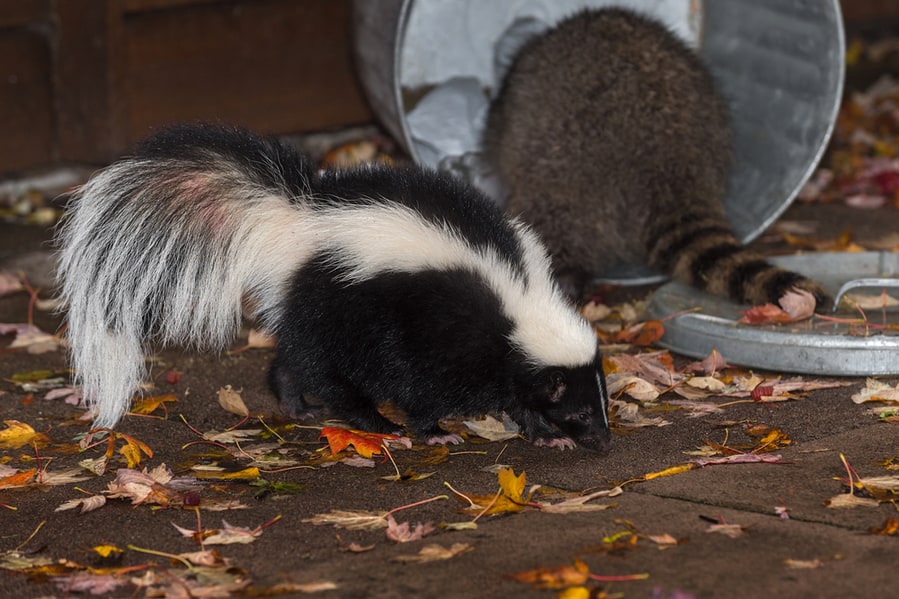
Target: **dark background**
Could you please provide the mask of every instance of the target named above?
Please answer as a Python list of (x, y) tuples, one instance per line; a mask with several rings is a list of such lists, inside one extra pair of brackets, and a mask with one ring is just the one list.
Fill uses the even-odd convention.
[[(72, 162), (98, 164), (110, 161), (154, 127), (167, 122), (200, 119), (236, 123), (265, 133), (288, 134), (336, 128), (373, 121), (352, 67), (350, 0), (0, 0), (0, 177), (15, 176), (27, 170)], [(899, 3), (894, 0), (841, 0), (848, 31), (895, 26), (899, 18)]]

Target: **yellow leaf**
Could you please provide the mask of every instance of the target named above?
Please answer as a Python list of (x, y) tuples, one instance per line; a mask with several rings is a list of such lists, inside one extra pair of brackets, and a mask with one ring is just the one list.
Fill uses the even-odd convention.
[(524, 471), (516, 477), (512, 468), (502, 469), (498, 474), (498, 480), (505, 496), (515, 502), (523, 503), (522, 495), (526, 484), (526, 475)]
[(44, 434), (36, 432), (30, 425), (14, 420), (5, 420), (4, 422), (8, 428), (4, 430), (0, 431), (0, 448), (5, 449), (17, 449), (27, 445), (37, 445), (42, 446), (48, 443), (49, 439)]
[(197, 478), (201, 478), (223, 480), (254, 480), (260, 478), (261, 474), (257, 467), (251, 467), (235, 472), (224, 472), (194, 471)]
[(695, 464), (684, 464), (665, 469), (665, 470), (649, 473), (643, 476), (644, 480), (651, 480), (657, 478), (678, 474), (689, 471), (695, 468)]
[(591, 592), (587, 587), (579, 586), (572, 587), (569, 587), (558, 594), (557, 599), (590, 599)]
[(120, 448), (119, 453), (125, 457), (127, 461), (128, 468), (134, 468), (140, 464), (141, 458), (140, 450), (135, 445), (127, 444)]
[(142, 398), (136, 401), (132, 406), (129, 413), (146, 415), (150, 414), (166, 403), (179, 401), (178, 400), (177, 396), (173, 394), (162, 395)]
[(94, 552), (98, 553), (101, 557), (107, 558), (114, 553), (119, 554), (125, 551), (113, 545), (99, 545), (91, 548)]

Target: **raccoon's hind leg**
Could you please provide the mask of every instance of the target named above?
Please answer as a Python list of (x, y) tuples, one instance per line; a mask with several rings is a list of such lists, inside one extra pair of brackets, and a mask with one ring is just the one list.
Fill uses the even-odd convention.
[(777, 303), (789, 291), (796, 289), (808, 291), (814, 296), (818, 309), (828, 309), (832, 300), (826, 291), (816, 282), (800, 274), (782, 269), (767, 262), (763, 256), (748, 250), (738, 241), (723, 215), (691, 212), (662, 218), (646, 231), (646, 244), (649, 254), (649, 265), (697, 288), (745, 304)]

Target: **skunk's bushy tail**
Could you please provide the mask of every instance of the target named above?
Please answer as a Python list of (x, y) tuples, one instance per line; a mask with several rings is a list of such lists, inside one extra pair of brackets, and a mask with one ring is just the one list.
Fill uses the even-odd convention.
[(188, 126), (169, 129), (150, 138), (132, 155), (99, 172), (74, 194), (70, 207), (56, 234), (60, 250), (59, 278), (64, 306), (67, 310), (70, 357), (86, 401), (97, 409), (95, 425), (111, 427), (121, 418), (145, 373), (145, 343), (178, 343), (200, 348), (219, 348), (234, 338), (239, 328), (244, 300), (265, 327), (278, 322), (282, 301), (295, 269), (314, 251), (304, 226), (315, 168), (296, 151), (273, 140), (259, 138), (241, 130), (216, 126)]

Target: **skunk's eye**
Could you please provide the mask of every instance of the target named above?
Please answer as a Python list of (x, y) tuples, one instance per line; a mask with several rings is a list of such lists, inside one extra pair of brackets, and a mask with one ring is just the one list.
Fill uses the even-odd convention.
[(589, 424), (592, 420), (592, 415), (586, 412), (583, 412), (578, 415), (578, 419), (581, 423), (585, 424)]
[(556, 371), (551, 374), (551, 381), (553, 386), (557, 388), (566, 384), (566, 379), (564, 374), (560, 371)]

